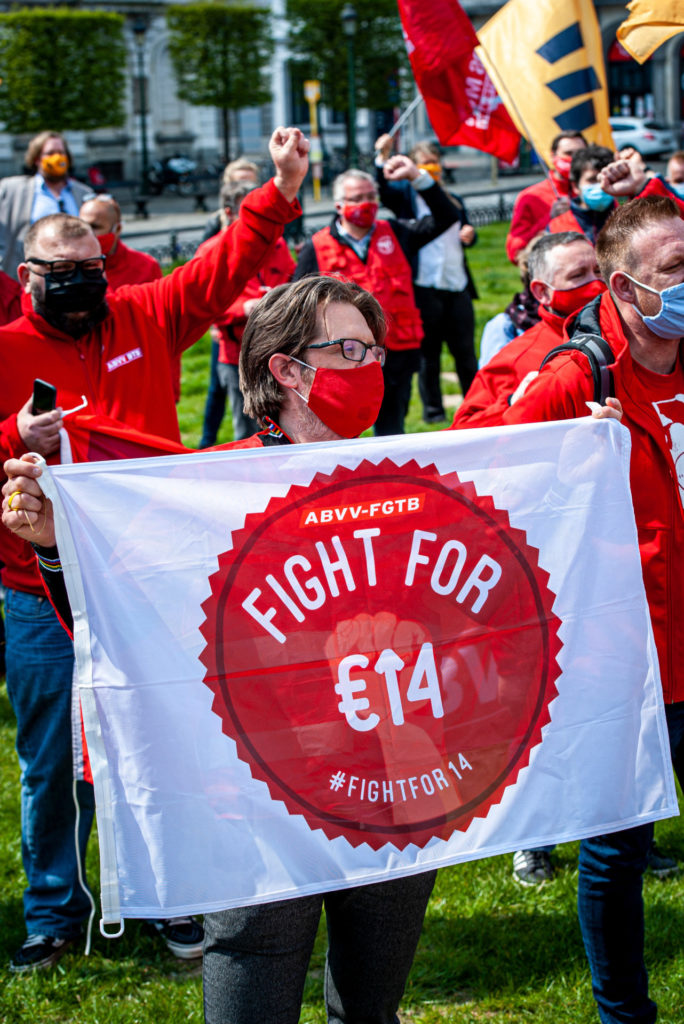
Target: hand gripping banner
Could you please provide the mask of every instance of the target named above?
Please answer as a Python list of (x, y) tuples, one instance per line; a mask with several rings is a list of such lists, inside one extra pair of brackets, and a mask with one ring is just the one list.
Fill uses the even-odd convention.
[(349, 886), (465, 860), (610, 831), (677, 813), (659, 682), (629, 492), (629, 433), (616, 424), (588, 419), (543, 425), (54, 467), (45, 485), (55, 501), (59, 545), (74, 615), (79, 689), (96, 790), (102, 856), (103, 920), (199, 912)]

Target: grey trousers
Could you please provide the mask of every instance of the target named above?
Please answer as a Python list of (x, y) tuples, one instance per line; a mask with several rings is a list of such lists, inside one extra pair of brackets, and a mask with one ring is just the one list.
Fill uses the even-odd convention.
[(419, 939), (427, 903), (437, 874), (432, 871), (405, 878), (312, 896), (218, 912), (205, 916), (204, 963), (203, 967), (205, 1024), (297, 1024), (308, 965), (323, 905), (326, 911), (329, 946), (326, 960), (325, 1001), (330, 1024), (397, 1024), (398, 1009)]

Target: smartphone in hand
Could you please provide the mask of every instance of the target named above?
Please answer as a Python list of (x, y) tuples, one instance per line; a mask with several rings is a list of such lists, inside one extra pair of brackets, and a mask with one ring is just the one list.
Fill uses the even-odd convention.
[(56, 387), (40, 379), (34, 379), (33, 395), (32, 414), (36, 415), (54, 410), (56, 406), (57, 391)]

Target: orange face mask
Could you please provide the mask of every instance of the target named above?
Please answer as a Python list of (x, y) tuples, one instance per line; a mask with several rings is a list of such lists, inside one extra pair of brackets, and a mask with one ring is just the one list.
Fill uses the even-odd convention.
[(417, 166), (422, 170), (426, 170), (435, 181), (440, 181), (442, 174), (442, 169), (440, 164), (436, 162), (432, 163), (423, 163)]
[(45, 177), (56, 178), (65, 177), (68, 170), (68, 159), (66, 155), (62, 153), (54, 153), (43, 157), (41, 161), (41, 171)]

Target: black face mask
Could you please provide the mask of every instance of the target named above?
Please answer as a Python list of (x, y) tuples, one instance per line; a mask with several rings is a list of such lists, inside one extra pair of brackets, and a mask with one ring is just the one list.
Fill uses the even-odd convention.
[(102, 303), (107, 289), (107, 282), (102, 273), (95, 277), (90, 273), (87, 277), (83, 275), (81, 268), (77, 268), (72, 277), (66, 280), (62, 277), (50, 273), (44, 274), (45, 288), (44, 306), (48, 313), (59, 314), (80, 312), (85, 313), (91, 313)]

